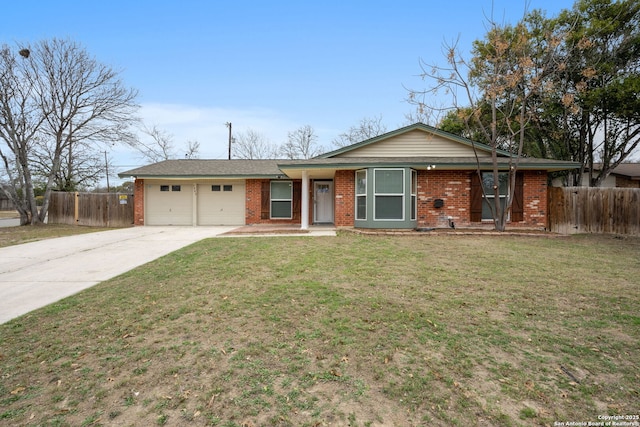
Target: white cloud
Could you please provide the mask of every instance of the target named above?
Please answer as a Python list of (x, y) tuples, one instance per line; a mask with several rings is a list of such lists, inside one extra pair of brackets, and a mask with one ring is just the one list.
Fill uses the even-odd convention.
[[(228, 129), (224, 123), (232, 122), (232, 135), (251, 129), (263, 134), (270, 142), (280, 144), (286, 141), (288, 133), (308, 123), (299, 123), (274, 110), (261, 108), (241, 109), (210, 107), (202, 107), (190, 105), (151, 103), (142, 105), (139, 115), (149, 129), (155, 125), (160, 129), (167, 132), (173, 136), (173, 140), (175, 148), (186, 147), (187, 141), (198, 141), (200, 145), (199, 157), (205, 159), (226, 159), (228, 155)], [(111, 152), (110, 156), (116, 166), (116, 174), (148, 163), (136, 150), (126, 147), (118, 147)], [(336, 131), (315, 128), (316, 133), (319, 137), (320, 142), (330, 149), (330, 141), (335, 135)], [(139, 138), (149, 138), (141, 133)]]
[(301, 125), (292, 121), (272, 110), (262, 109), (233, 109), (202, 107), (174, 104), (146, 104), (141, 107), (141, 116), (145, 124), (149, 127), (155, 125), (173, 135), (176, 147), (182, 145), (189, 141), (198, 141), (200, 145), (200, 158), (226, 158), (228, 154), (228, 129), (226, 123), (231, 121), (233, 134), (252, 129), (262, 134), (272, 142), (281, 143), (285, 141), (288, 132), (294, 130)]

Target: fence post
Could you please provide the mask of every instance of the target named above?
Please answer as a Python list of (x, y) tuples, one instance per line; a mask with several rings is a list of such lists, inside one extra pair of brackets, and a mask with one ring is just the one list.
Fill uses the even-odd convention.
[(79, 221), (79, 194), (80, 193), (76, 192), (74, 194), (74, 221), (75, 225), (78, 225)]

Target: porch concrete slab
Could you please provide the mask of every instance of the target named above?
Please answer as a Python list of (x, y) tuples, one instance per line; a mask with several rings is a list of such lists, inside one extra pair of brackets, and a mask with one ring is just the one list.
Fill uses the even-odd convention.
[(220, 236), (221, 237), (263, 236), (283, 235), (284, 236), (336, 236), (336, 228), (331, 225), (315, 225), (311, 226), (307, 229), (301, 229), (299, 225), (284, 225), (262, 224), (256, 224), (238, 227)]

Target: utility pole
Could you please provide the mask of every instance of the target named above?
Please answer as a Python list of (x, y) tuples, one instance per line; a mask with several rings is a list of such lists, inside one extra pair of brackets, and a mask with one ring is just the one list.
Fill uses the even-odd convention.
[(232, 134), (232, 124), (231, 122), (227, 122), (226, 121), (225, 126), (227, 126), (229, 130), (228, 145), (228, 159), (231, 160), (231, 154)]

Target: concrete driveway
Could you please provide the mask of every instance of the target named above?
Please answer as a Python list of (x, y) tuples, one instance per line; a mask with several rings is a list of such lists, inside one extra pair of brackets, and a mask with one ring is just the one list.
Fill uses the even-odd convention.
[(59, 300), (181, 248), (205, 238), (217, 236), (238, 227), (152, 227), (148, 226), (112, 230), (52, 239), (8, 247), (0, 248), (0, 324)]

